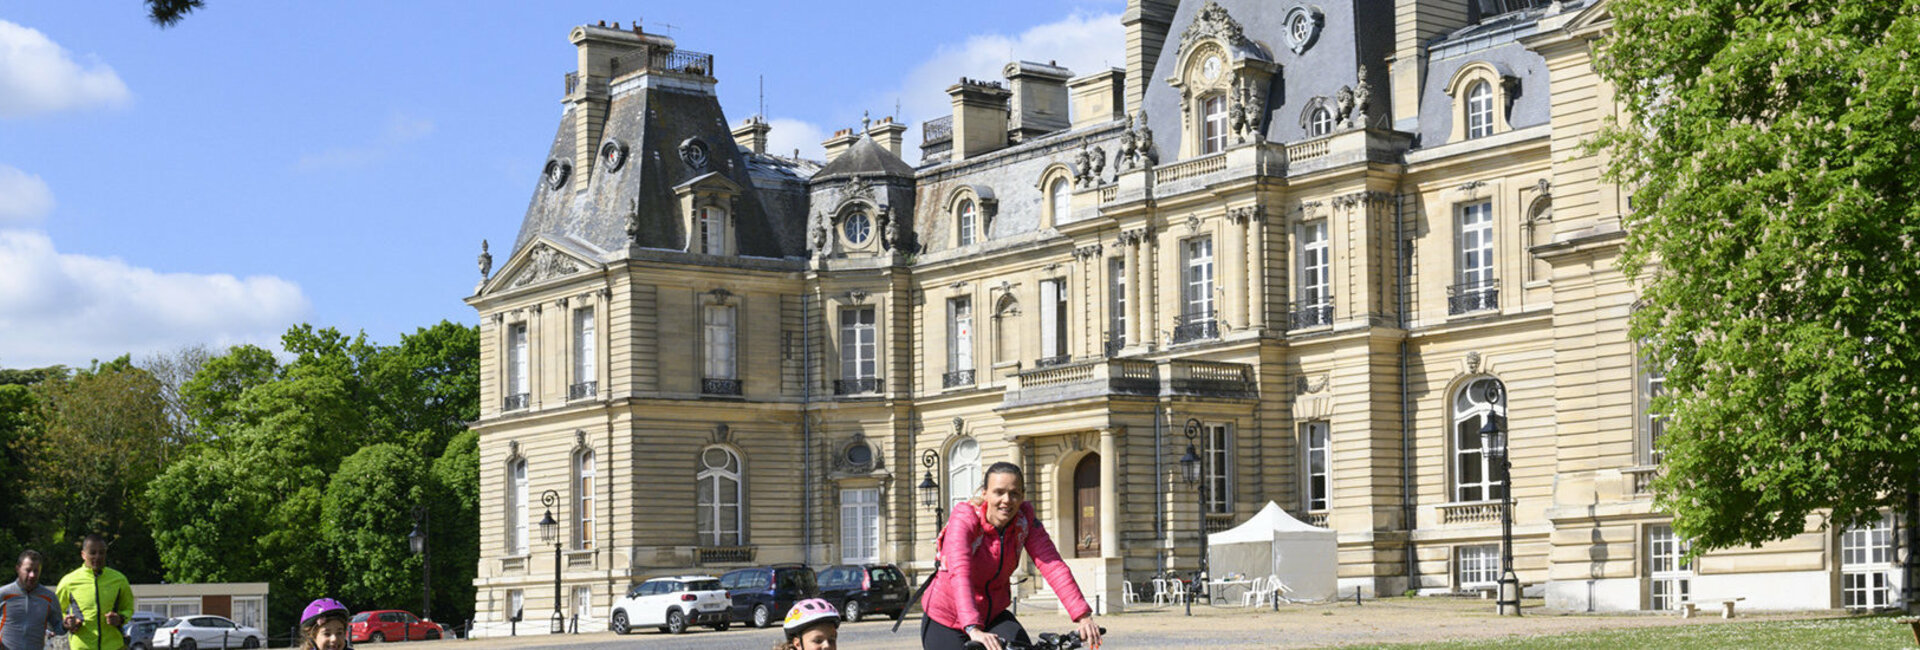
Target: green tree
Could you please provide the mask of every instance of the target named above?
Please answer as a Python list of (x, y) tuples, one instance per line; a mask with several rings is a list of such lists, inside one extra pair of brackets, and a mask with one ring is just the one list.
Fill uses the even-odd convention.
[(209, 358), (179, 387), (180, 416), (197, 429), (201, 439), (217, 439), (243, 423), (237, 411), (240, 395), (250, 388), (276, 379), (280, 371), (279, 363), (270, 351), (251, 345), (239, 345), (231, 348), (223, 354)]
[(201, 8), (204, 4), (203, 0), (145, 0), (149, 14), (149, 19), (160, 27), (165, 28), (173, 26), (194, 10)]
[[(257, 541), (271, 509), (271, 498), (247, 472), (230, 458), (212, 450), (179, 458), (148, 486), (149, 517), (161, 560), (170, 579), (176, 582), (222, 582), (273, 581), (273, 576), (260, 569), (269, 560), (260, 556)], [(274, 592), (284, 593), (294, 585), (272, 584)]]
[(420, 558), (411, 553), (406, 535), (413, 529), (413, 508), (427, 503), (426, 464), (418, 455), (395, 443), (368, 446), (344, 460), (329, 484), (323, 506), (322, 531), (334, 563), (338, 595), (364, 608), (413, 608), (421, 593)]
[(433, 611), (437, 620), (462, 622), (472, 616), (476, 596), (473, 580), (479, 558), (479, 468), (478, 433), (470, 430), (456, 435), (447, 444), (443, 453), (433, 462), (429, 480), (433, 589)]
[(1625, 119), (1598, 141), (1611, 155), (1610, 179), (1634, 189), (1622, 265), (1643, 290), (1644, 305), (1631, 319), (1647, 361), (1665, 370), (1667, 395), (1652, 406), (1669, 417), (1664, 476), (1656, 482), (1660, 507), (1674, 514), (1676, 530), (1694, 541), (1695, 552), (1780, 539), (1802, 532), (1808, 516), (1824, 513), (1830, 525), (1852, 526), (1890, 507), (1906, 511), (1910, 541), (1920, 517), (1920, 354), (1915, 337), (1920, 334), (1920, 176), (1914, 173), (1920, 142), (1920, 13), (1920, 2), (1789, 2), (1781, 0), (1617, 0), (1610, 5), (1615, 27), (1596, 60), (1597, 70), (1616, 87)]

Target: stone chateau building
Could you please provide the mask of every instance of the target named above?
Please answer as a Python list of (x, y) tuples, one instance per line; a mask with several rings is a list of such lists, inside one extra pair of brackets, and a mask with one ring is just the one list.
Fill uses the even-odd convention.
[[(1627, 195), (1597, 177), (1603, 161), (1581, 148), (1615, 106), (1590, 61), (1610, 22), (1605, 0), (1132, 1), (1124, 15), (1126, 69), (1078, 71), (1023, 60), (1005, 65), (1002, 80), (961, 79), (948, 88), (953, 112), (922, 124), (917, 164), (905, 162), (905, 124), (884, 118), (829, 138), (824, 164), (766, 151), (769, 126), (756, 118), (730, 123), (715, 99), (716, 61), (660, 35), (603, 23), (573, 29), (579, 70), (565, 74), (562, 118), (511, 252), (466, 300), (480, 313), (482, 342), (480, 623), (501, 634), (516, 611), (534, 634), (555, 609), (599, 630), (610, 602), (640, 578), (772, 563), (893, 562), (916, 574), (931, 566), (935, 509), (976, 489), (984, 465), (1006, 459), (1027, 468), (1029, 496), (1087, 591), (1117, 610), (1123, 582), (1197, 566), (1198, 533), (1243, 522), (1269, 500), (1337, 533), (1342, 593), (1465, 592), (1490, 586), (1498, 573), (1501, 498), (1512, 493), (1517, 577), (1555, 609), (1664, 610), (1689, 597), (1741, 597), (1753, 608), (1874, 607), (1898, 598), (1893, 527), (1808, 532), (1778, 543), (1677, 562), (1684, 546), (1649, 500), (1662, 420), (1646, 406), (1661, 377), (1639, 363), (1626, 326), (1635, 291), (1615, 268)], [(1511, 488), (1490, 463), (1478, 430), (1497, 414), (1510, 432)], [(1189, 440), (1204, 459), (1205, 502), (1180, 474)], [(1050, 598), (1037, 578), (1017, 587), (1037, 607)], [(939, 494), (915, 489), (930, 475)]]

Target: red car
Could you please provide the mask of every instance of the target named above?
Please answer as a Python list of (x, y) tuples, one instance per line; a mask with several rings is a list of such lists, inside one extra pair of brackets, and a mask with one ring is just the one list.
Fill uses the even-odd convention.
[(444, 629), (436, 623), (419, 619), (409, 612), (398, 610), (373, 610), (355, 614), (351, 619), (349, 633), (351, 642), (369, 642), (435, 640), (440, 639), (445, 633)]

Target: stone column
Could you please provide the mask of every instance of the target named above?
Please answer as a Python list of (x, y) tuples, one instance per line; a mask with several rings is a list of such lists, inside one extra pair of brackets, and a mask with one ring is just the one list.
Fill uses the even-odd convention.
[(1103, 428), (1099, 433), (1100, 475), (1101, 482), (1100, 503), (1100, 553), (1103, 558), (1119, 558), (1118, 529), (1118, 493), (1120, 489), (1117, 469), (1118, 459), (1115, 428)]
[(1223, 274), (1228, 294), (1220, 310), (1221, 328), (1223, 335), (1229, 325), (1244, 328), (1248, 321), (1243, 320), (1247, 303), (1248, 281), (1245, 231), (1240, 224), (1230, 218), (1223, 221), (1222, 237), (1223, 241), (1222, 260), (1231, 260), (1234, 264), (1233, 272)]
[(1137, 345), (1140, 341), (1140, 326), (1137, 316), (1140, 280), (1137, 247), (1123, 237), (1116, 257), (1121, 260), (1121, 272), (1123, 276), (1124, 309), (1127, 313), (1121, 315), (1124, 319), (1124, 327), (1123, 334), (1125, 342), (1129, 345)]
[(1150, 244), (1146, 232), (1142, 230), (1135, 245), (1134, 256), (1134, 264), (1135, 276), (1130, 288), (1135, 298), (1129, 305), (1134, 314), (1135, 329), (1139, 337), (1129, 342), (1135, 345), (1149, 344), (1155, 337), (1156, 328), (1151, 321), (1151, 311), (1149, 303), (1155, 291), (1153, 287), (1153, 263)]
[(1266, 274), (1264, 213), (1262, 206), (1253, 206), (1245, 224), (1247, 236), (1249, 291), (1246, 317), (1249, 327), (1261, 328), (1265, 327), (1265, 300), (1268, 290), (1267, 283), (1269, 279)]

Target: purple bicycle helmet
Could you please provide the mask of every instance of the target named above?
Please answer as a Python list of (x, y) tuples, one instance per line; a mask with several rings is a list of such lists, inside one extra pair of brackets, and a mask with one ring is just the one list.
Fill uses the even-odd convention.
[(345, 620), (350, 617), (349, 610), (341, 603), (335, 599), (323, 597), (312, 601), (304, 610), (300, 620), (301, 627), (312, 625), (324, 618), (332, 616)]

